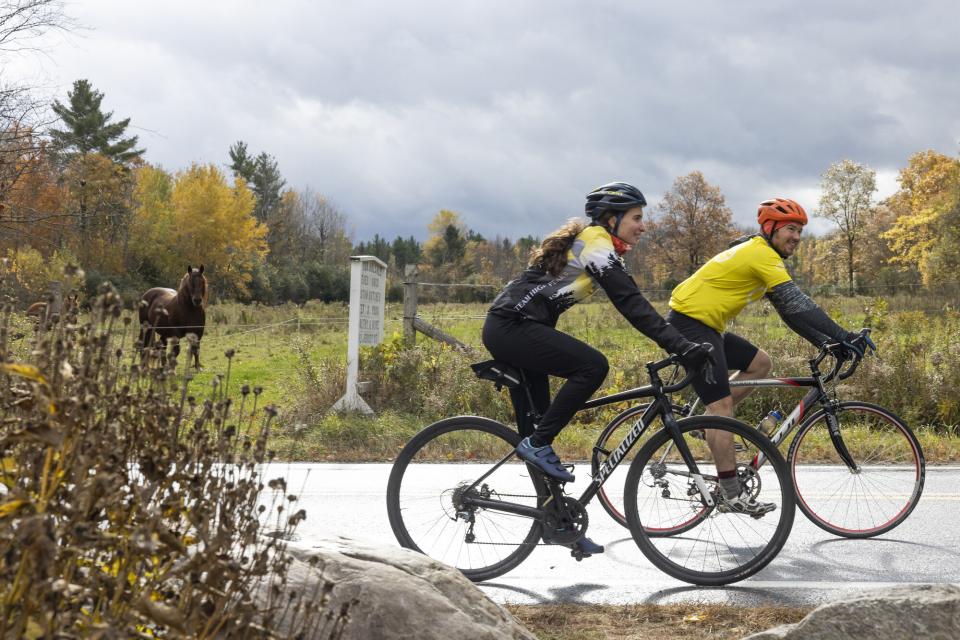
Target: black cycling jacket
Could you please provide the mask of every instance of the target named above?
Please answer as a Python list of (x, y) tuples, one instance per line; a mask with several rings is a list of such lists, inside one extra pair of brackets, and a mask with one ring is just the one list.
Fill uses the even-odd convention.
[(638, 330), (670, 353), (681, 353), (692, 344), (661, 316), (645, 298), (627, 272), (622, 261), (615, 251), (610, 233), (603, 226), (595, 225), (586, 228), (577, 236), (568, 252), (568, 262), (560, 276), (554, 276), (541, 268), (531, 267), (510, 282), (494, 301), (488, 312), (504, 317), (517, 317), (555, 326), (561, 313), (594, 292), (597, 284), (602, 288), (619, 312)]

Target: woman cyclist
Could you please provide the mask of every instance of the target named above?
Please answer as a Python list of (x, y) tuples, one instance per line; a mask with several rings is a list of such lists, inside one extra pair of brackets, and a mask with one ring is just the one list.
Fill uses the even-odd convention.
[[(523, 369), (535, 407), (529, 408), (523, 390), (510, 390), (522, 440), (517, 449), (517, 456), (559, 481), (568, 482), (575, 480), (552, 448), (552, 441), (603, 382), (609, 369), (606, 356), (587, 344), (554, 328), (561, 313), (591, 294), (599, 284), (618, 311), (637, 329), (666, 351), (678, 354), (685, 368), (698, 370), (713, 363), (710, 347), (689, 341), (655, 311), (626, 271), (621, 257), (645, 232), (642, 217), (646, 201), (642, 193), (630, 184), (615, 182), (598, 187), (586, 195), (585, 211), (590, 222), (589, 226), (575, 218), (546, 237), (541, 246), (532, 252), (528, 268), (499, 294), (488, 311), (483, 330), (483, 342), (494, 358)], [(603, 547), (584, 537), (577, 543), (585, 556), (603, 552)], [(549, 395), (548, 374), (566, 379), (551, 403)], [(530, 424), (533, 411), (542, 416), (538, 425)]]

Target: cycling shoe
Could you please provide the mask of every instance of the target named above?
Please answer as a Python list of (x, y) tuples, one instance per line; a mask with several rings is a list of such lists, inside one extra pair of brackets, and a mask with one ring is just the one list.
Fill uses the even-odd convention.
[(596, 543), (589, 538), (583, 537), (571, 546), (571, 549), (578, 551), (585, 557), (597, 554), (602, 554), (604, 551), (604, 546)]
[(562, 482), (572, 482), (576, 479), (563, 465), (550, 444), (535, 448), (530, 442), (530, 437), (525, 437), (516, 448), (516, 454), (523, 460), (532, 464), (547, 475)]

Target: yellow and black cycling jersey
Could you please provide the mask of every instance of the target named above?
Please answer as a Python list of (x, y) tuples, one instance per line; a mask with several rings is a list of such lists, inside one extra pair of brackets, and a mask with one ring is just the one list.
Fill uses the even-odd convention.
[(600, 286), (614, 305), (634, 327), (655, 341), (668, 352), (679, 353), (688, 343), (677, 330), (665, 321), (640, 292), (634, 280), (629, 276), (621, 259), (615, 250), (612, 236), (603, 226), (593, 225), (587, 227), (576, 236), (567, 254), (567, 265), (557, 277), (541, 268), (531, 267), (510, 282), (494, 301), (488, 312), (504, 317), (525, 319), (555, 326), (561, 313), (589, 296)]
[(766, 295), (786, 324), (797, 333), (818, 346), (827, 343), (849, 341), (856, 337), (837, 324), (811, 299), (799, 290), (787, 271), (783, 259), (763, 236), (757, 235), (736, 242), (733, 246), (715, 256), (673, 290), (669, 304), (672, 309), (704, 324), (722, 334), (730, 321), (749, 303)]
[(776, 286), (791, 280), (783, 260), (762, 236), (756, 236), (716, 255), (673, 290), (669, 306), (676, 311), (699, 321), (723, 334), (729, 321), (737, 315), (748, 303), (759, 299)]

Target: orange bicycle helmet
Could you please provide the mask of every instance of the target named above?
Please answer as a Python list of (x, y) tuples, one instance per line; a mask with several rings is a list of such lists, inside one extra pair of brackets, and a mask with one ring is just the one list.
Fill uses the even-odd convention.
[(788, 223), (797, 223), (805, 226), (809, 220), (803, 207), (793, 200), (781, 198), (774, 198), (761, 202), (758, 211), (758, 221), (765, 234), (770, 235), (779, 227)]

